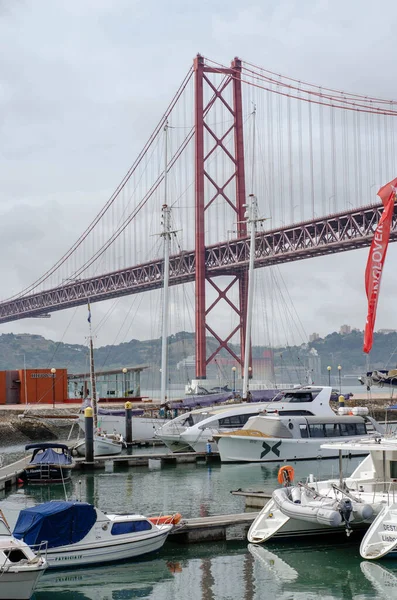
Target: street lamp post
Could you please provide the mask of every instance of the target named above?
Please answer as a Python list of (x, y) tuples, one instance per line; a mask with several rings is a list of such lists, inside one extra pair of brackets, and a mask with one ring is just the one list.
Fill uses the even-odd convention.
[(340, 365), (338, 365), (338, 369), (339, 385), (339, 392), (341, 395), (341, 374), (342, 366)]
[(330, 388), (331, 386), (331, 366), (329, 366), (327, 367), (328, 375), (328, 381)]
[(51, 368), (51, 372), (53, 380), (52, 387), (52, 392), (53, 408), (55, 408), (55, 390), (56, 374), (56, 370), (55, 368)]
[(127, 383), (126, 378), (127, 372), (127, 368), (124, 367), (122, 370), (123, 376), (123, 397), (127, 397)]
[(233, 379), (233, 394), (236, 390), (236, 367), (234, 366), (232, 367)]

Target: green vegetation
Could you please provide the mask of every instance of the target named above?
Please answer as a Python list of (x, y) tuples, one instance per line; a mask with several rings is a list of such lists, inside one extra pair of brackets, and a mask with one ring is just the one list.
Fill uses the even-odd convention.
[[(70, 373), (88, 372), (88, 350), (87, 346), (50, 341), (39, 335), (21, 334), (2, 334), (0, 338), (0, 370), (22, 369), (25, 363), (26, 368), (67, 368)], [(341, 364), (344, 374), (353, 373), (362, 374), (366, 369), (366, 355), (362, 352), (363, 333), (358, 331), (343, 335), (335, 332), (314, 342), (299, 346), (274, 348), (274, 361), (276, 365), (282, 361), (285, 366), (304, 364), (311, 349), (315, 349), (321, 359), (322, 372), (326, 374), (327, 365), (331, 365), (333, 370)], [(161, 355), (161, 339), (141, 341), (134, 340), (114, 346), (103, 346), (95, 350), (95, 360), (96, 370), (145, 365), (160, 369)], [(375, 332), (373, 350), (370, 356), (369, 368), (395, 367), (397, 363), (397, 333), (381, 334)], [(182, 332), (169, 336), (169, 357), (170, 369), (175, 369), (178, 362), (195, 353), (195, 341), (193, 333)], [(268, 347), (256, 345), (253, 349), (253, 358), (260, 358)], [(207, 350), (209, 355), (215, 348), (217, 343), (211, 338), (207, 338)], [(223, 350), (219, 356), (229, 356)], [(234, 346), (234, 350), (238, 353), (238, 347)]]

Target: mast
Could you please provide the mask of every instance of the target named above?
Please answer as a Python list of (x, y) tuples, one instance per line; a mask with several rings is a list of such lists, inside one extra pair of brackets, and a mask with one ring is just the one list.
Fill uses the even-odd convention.
[[(245, 216), (247, 219), (247, 229), (251, 224), (250, 239), (250, 250), (248, 280), (247, 309), (245, 338), (244, 357), (243, 382), (243, 391), (242, 398), (247, 399), (249, 384), (249, 360), (251, 353), (251, 338), (252, 316), (254, 288), (254, 269), (255, 247), (255, 238), (258, 215), (257, 199), (253, 193), (249, 195)], [(254, 105), (252, 116), (252, 151), (251, 187), (252, 191), (255, 189), (255, 154), (256, 132), (256, 106)]]
[(97, 426), (97, 407), (96, 386), (95, 373), (94, 362), (93, 341), (92, 336), (91, 315), (90, 304), (88, 301), (88, 312), (89, 334), (89, 346), (90, 368), (90, 372), (91, 394), (93, 413), (93, 420), (94, 428), (98, 427)]
[(248, 285), (247, 313), (246, 324), (246, 335), (245, 342), (244, 363), (243, 386), (243, 393), (242, 398), (246, 400), (249, 386), (249, 361), (251, 345), (251, 338), (252, 316), (254, 289), (254, 269), (255, 247), (255, 242), (256, 226), (258, 219), (258, 213), (257, 200), (255, 196), (251, 193), (247, 206), (247, 210), (246, 214), (247, 218), (247, 224), (251, 226), (250, 239), (250, 253), (249, 262)]
[(167, 121), (164, 128), (165, 140), (164, 190), (164, 203), (162, 207), (162, 220), (163, 230), (162, 235), (164, 239), (164, 265), (163, 300), (163, 313), (162, 336), (161, 371), (161, 393), (160, 402), (165, 404), (166, 398), (167, 372), (167, 346), (168, 328), (169, 306), (169, 267), (170, 245), (171, 234), (170, 227), (171, 218), (170, 217), (171, 209), (167, 206), (168, 162), (168, 123)]

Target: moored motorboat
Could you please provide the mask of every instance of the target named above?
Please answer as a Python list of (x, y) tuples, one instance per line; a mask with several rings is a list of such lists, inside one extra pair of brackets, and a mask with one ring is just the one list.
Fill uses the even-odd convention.
[[(245, 425), (239, 430), (213, 434), (218, 446), (221, 462), (278, 462), (294, 460), (305, 460), (323, 458), (333, 458), (338, 456), (339, 452), (338, 448), (322, 447), (325, 441), (332, 442), (342, 439), (360, 439), (366, 436), (370, 439), (372, 435), (366, 427), (383, 432), (384, 428), (373, 419), (361, 412), (362, 417), (351, 414), (333, 414), (333, 416), (310, 416), (298, 411), (294, 412), (286, 410), (272, 411), (267, 410), (258, 415), (250, 417)], [(356, 455), (360, 452), (349, 450), (348, 455), (352, 454)], [(368, 453), (363, 450), (362, 455)]]
[(250, 417), (264, 413), (271, 414), (291, 415), (334, 416), (334, 412), (330, 405), (331, 387), (304, 386), (288, 390), (273, 390), (273, 396), (266, 396), (271, 390), (256, 391), (252, 392), (252, 402), (235, 402), (231, 401), (219, 406), (196, 409), (179, 416), (156, 430), (156, 436), (160, 439), (174, 452), (184, 452), (188, 451), (205, 452), (209, 443), (212, 451), (218, 451), (215, 435), (242, 429)]
[(33, 450), (33, 453), (21, 476), (22, 480), (28, 483), (62, 483), (69, 480), (71, 475), (71, 470), (74, 466), (74, 462), (69, 448), (66, 444), (47, 442), (30, 444), (25, 446), (25, 451)]
[(52, 501), (21, 510), (14, 529), (14, 536), (24, 541), (33, 548), (47, 540), (47, 561), (50, 568), (64, 568), (112, 562), (139, 557), (160, 550), (173, 527), (172, 523), (156, 524), (143, 515), (135, 514), (118, 515), (105, 513), (91, 504), (80, 502)]
[[(109, 434), (97, 431), (94, 436), (93, 440), (94, 446), (94, 456), (110, 456), (119, 455), (125, 445), (123, 437), (118, 434)], [(86, 445), (84, 439), (77, 442), (73, 447), (73, 451), (80, 456), (85, 456), (86, 452)]]
[(45, 558), (45, 546), (42, 547), (43, 553), (39, 552), (35, 553), (27, 544), (13, 536), (1, 512), (0, 514), (0, 600), (27, 600), (31, 597), (39, 579), (47, 567), (47, 562)]

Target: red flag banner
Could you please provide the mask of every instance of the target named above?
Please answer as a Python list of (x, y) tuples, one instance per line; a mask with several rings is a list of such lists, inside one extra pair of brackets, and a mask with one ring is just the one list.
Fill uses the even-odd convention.
[(387, 251), (394, 208), (394, 201), (396, 197), (397, 189), (397, 177), (395, 179), (380, 188), (377, 194), (381, 199), (384, 206), (384, 209), (376, 230), (371, 245), (365, 273), (365, 285), (368, 302), (368, 310), (364, 336), (364, 342), (363, 351), (368, 354), (372, 348), (373, 338), (373, 334), (383, 266)]

